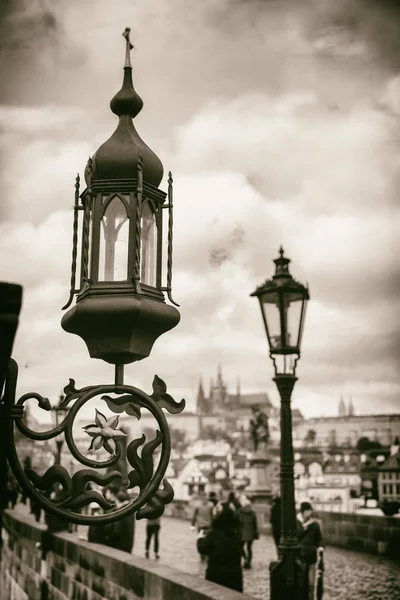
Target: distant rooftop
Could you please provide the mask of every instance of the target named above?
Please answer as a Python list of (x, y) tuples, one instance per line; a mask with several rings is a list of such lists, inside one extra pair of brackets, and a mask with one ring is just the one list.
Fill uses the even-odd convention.
[(323, 416), (307, 418), (306, 421), (307, 423), (311, 422), (334, 421), (346, 421), (351, 420), (355, 421), (359, 420), (376, 419), (385, 419), (400, 420), (400, 413), (380, 413), (378, 414), (353, 415), (333, 416)]
[(254, 393), (244, 394), (240, 393), (240, 403), (243, 405), (248, 405), (250, 406), (254, 404), (260, 404), (272, 406), (272, 405), (267, 393)]

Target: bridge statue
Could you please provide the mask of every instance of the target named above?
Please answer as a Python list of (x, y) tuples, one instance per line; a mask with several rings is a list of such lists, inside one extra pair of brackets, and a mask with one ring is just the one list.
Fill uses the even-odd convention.
[(269, 429), (268, 418), (266, 414), (259, 409), (261, 408), (257, 405), (252, 405), (252, 411), (253, 415), (250, 421), (250, 431), (252, 443), (252, 451), (257, 452), (260, 445), (266, 450), (270, 438)]

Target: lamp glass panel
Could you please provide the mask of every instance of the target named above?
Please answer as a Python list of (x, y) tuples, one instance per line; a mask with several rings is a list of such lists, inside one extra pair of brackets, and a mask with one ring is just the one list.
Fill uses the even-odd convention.
[(128, 277), (128, 263), (129, 221), (124, 203), (119, 197), (114, 197), (107, 206), (101, 221), (100, 244), (99, 267), (99, 281), (126, 281)]
[(280, 354), (272, 356), (273, 358), (277, 374), (295, 374), (296, 360), (297, 356), (293, 354)]
[(265, 295), (262, 299), (262, 304), (264, 315), (268, 329), (268, 337), (270, 345), (270, 350), (278, 349), (282, 347), (281, 338), (281, 329), (280, 312), (278, 302), (278, 296), (275, 294), (271, 295)]
[(293, 296), (284, 296), (284, 302), (286, 322), (286, 345), (290, 347), (297, 347), (298, 345), (303, 302), (302, 298), (297, 296), (293, 301)]
[(141, 218), (141, 245), (140, 260), (141, 268), (140, 279), (142, 283), (155, 287), (156, 285), (156, 270), (157, 248), (157, 231), (155, 215), (151, 207), (147, 201), (143, 206)]
[[(88, 246), (89, 250), (88, 255), (88, 273), (91, 273), (92, 263), (92, 249), (93, 229), (93, 210), (90, 211), (89, 222), (89, 233)], [(83, 281), (82, 284), (84, 283)]]

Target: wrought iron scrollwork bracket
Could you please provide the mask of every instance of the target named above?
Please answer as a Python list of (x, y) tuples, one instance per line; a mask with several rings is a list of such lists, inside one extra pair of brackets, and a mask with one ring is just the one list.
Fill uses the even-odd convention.
[[(35, 399), (42, 410), (51, 411), (50, 400), (37, 393), (26, 393), (15, 403), (15, 395), (18, 373), (17, 363), (11, 358), (7, 376), (3, 400), (8, 428), (7, 443), (7, 458), (14, 475), (23, 489), (48, 512), (67, 521), (86, 525), (112, 522), (136, 512), (136, 519), (147, 518), (156, 518), (162, 515), (166, 504), (172, 501), (174, 493), (170, 484), (164, 477), (169, 461), (171, 449), (170, 433), (163, 408), (172, 414), (180, 413), (185, 408), (185, 399), (178, 403), (168, 394), (165, 382), (156, 375), (153, 381), (153, 393), (149, 395), (136, 387), (120, 384), (99, 385), (76, 389), (73, 378), (64, 389), (65, 397), (62, 404), (67, 410), (65, 418), (53, 429), (43, 432), (33, 431), (24, 421), (24, 404), (31, 399)], [(72, 456), (85, 467), (71, 475), (62, 465), (53, 465), (42, 475), (29, 468), (23, 468), (18, 457), (14, 435), (14, 424), (25, 438), (44, 441), (63, 436)], [(147, 441), (145, 434), (127, 444), (126, 457), (129, 470), (126, 478), (117, 470), (103, 474), (96, 471), (116, 465), (121, 456), (121, 441), (125, 434), (118, 429), (119, 417), (123, 413), (140, 420), (142, 409), (147, 409), (156, 420), (159, 428), (154, 439)], [(75, 441), (73, 429), (77, 415), (85, 404), (97, 396), (106, 403), (108, 409), (116, 415), (108, 419), (96, 408), (95, 422), (83, 428), (92, 440), (90, 447), (94, 452), (102, 447), (112, 455), (109, 460), (95, 461), (82, 454)], [(138, 490), (137, 495), (126, 504), (118, 508), (107, 500), (103, 493), (104, 487), (115, 481), (128, 490)], [(97, 503), (106, 513), (99, 515), (88, 515), (77, 512), (91, 503)], [(53, 498), (50, 493), (56, 484), (61, 492)], [(160, 454), (156, 470), (154, 467), (155, 454), (160, 449)], [(90, 483), (101, 489), (92, 489)]]

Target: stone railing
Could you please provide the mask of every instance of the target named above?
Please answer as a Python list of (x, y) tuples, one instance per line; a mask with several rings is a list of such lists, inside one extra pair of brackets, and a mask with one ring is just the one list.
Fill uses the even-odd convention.
[[(318, 519), (321, 523), (325, 544), (342, 547), (354, 550), (383, 555), (395, 559), (400, 559), (400, 519), (394, 517), (347, 513), (326, 512), (318, 511)], [(194, 510), (186, 501), (174, 501), (167, 509), (167, 514), (177, 518), (190, 519)], [(269, 522), (270, 509), (268, 505), (259, 503), (253, 505), (258, 520), (259, 528), (262, 533), (270, 534), (271, 530)]]
[[(45, 525), (32, 522), (31, 517), (12, 511), (5, 511), (3, 520), (0, 583), (1, 600), (186, 600), (251, 600), (251, 597), (208, 582), (198, 577), (184, 573), (157, 563), (153, 564), (145, 559), (111, 548), (78, 540), (74, 534), (64, 532), (52, 535), (47, 534)], [(47, 548), (46, 556), (43, 556), (43, 547)]]

